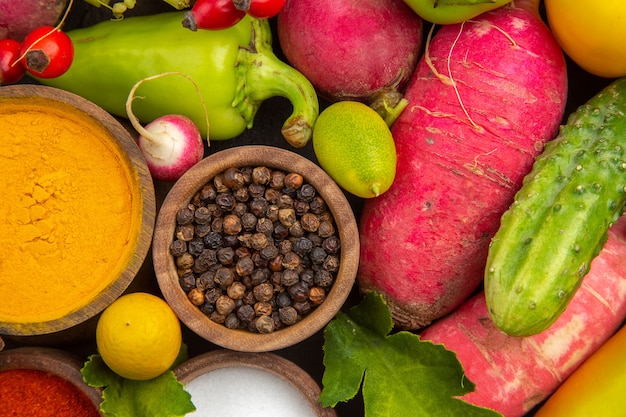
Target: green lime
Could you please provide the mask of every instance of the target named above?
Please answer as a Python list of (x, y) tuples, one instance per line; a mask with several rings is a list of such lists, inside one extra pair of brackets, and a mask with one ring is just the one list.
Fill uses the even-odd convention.
[(376, 197), (389, 189), (395, 178), (397, 158), (395, 144), (389, 127), (380, 115), (366, 104), (353, 101), (339, 101), (329, 106), (321, 112), (314, 127), (312, 140), (314, 151), (320, 165), (339, 186), (358, 197), (367, 198)]

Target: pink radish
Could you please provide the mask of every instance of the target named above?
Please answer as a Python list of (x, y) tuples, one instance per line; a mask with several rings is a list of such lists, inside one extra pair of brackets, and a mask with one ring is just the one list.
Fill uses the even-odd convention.
[(422, 49), (422, 39), (423, 21), (401, 0), (288, 0), (278, 15), (277, 22), (277, 33), (281, 48), (288, 61), (308, 78), (322, 96), (330, 101), (351, 100), (370, 102), (378, 94), (391, 90), (396, 93), (406, 86)]
[(421, 338), (444, 346), (456, 353), (469, 379), (477, 385), (475, 391), (461, 398), (467, 402), (496, 410), (506, 417), (522, 416), (550, 395), (579, 365), (602, 345), (619, 328), (626, 316), (626, 217), (622, 219), (609, 230), (609, 239), (597, 258), (593, 261), (590, 271), (565, 311), (553, 325), (542, 333), (527, 337), (516, 337), (508, 336), (498, 330), (490, 318), (482, 292), (467, 301), (452, 314), (434, 323), (422, 331)]
[(555, 136), (564, 115), (567, 91), (567, 77), (564, 56), (551, 33), (538, 16), (538, 0), (520, 0), (460, 24), (441, 27), (425, 50), (405, 94), (409, 104), (392, 127), (398, 155), (396, 181), (384, 195), (365, 202), (360, 221), (361, 249), (360, 268), (357, 281), (362, 291), (376, 290), (384, 295), (397, 325), (406, 329), (420, 328), (452, 311), (476, 290), (482, 279), (489, 243), (499, 226), (500, 216), (508, 207), (544, 143)]
[[(129, 94), (126, 104), (126, 110), (130, 121), (140, 135), (137, 140), (138, 146), (144, 156), (148, 167), (153, 178), (162, 181), (176, 181), (188, 170), (202, 159), (204, 155), (204, 142), (197, 126), (186, 116), (173, 114), (161, 116), (143, 127), (132, 112), (132, 102), (136, 97), (135, 92), (142, 83), (162, 76), (177, 74), (187, 77), (193, 82), (187, 75), (172, 72), (159, 74), (143, 79), (134, 85)], [(208, 117), (206, 121), (208, 127)]]

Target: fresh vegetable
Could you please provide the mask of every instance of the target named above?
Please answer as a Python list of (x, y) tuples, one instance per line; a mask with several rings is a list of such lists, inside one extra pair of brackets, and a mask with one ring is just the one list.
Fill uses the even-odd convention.
[(232, 0), (236, 8), (243, 11), (256, 18), (271, 18), (276, 16), (282, 9), (287, 0)]
[(534, 415), (536, 417), (582, 417), (595, 415), (605, 417), (621, 417), (624, 413), (624, 388), (626, 384), (626, 360), (624, 360), (624, 353), (626, 349), (626, 327), (623, 327), (607, 341), (590, 357), (568, 377)]
[[(115, 115), (126, 117), (125, 103), (132, 86), (140, 80), (164, 72), (183, 72), (195, 81), (202, 96), (206, 98), (211, 140), (222, 140), (234, 138), (252, 125), (255, 114), (264, 100), (274, 96), (286, 97), (293, 105), (293, 112), (283, 125), (282, 134), (293, 147), (303, 147), (310, 140), (312, 129), (319, 112), (319, 103), (313, 86), (302, 74), (278, 59), (271, 50), (271, 33), (268, 20), (245, 17), (236, 25), (224, 30), (193, 32), (181, 26), (182, 12), (168, 12), (148, 16), (128, 17), (118, 21), (105, 21), (90, 27), (68, 31), (75, 45), (74, 61), (69, 71), (61, 77), (41, 81), (46, 84), (71, 91), (92, 101)], [(135, 116), (144, 124), (166, 114), (179, 114), (189, 117), (203, 133), (208, 131), (204, 111), (198, 104), (194, 87), (181, 77), (167, 77), (142, 85), (137, 91), (137, 95), (151, 98), (134, 103)]]
[[(140, 123), (132, 111), (132, 102), (136, 98), (135, 93), (137, 89), (142, 83), (170, 75), (178, 75), (185, 76), (184, 74), (168, 73), (163, 73), (141, 80), (133, 86), (126, 102), (127, 115), (132, 125), (139, 134), (137, 144), (145, 158), (148, 167), (153, 178), (163, 181), (176, 181), (188, 170), (202, 159), (204, 155), (204, 143), (198, 127), (187, 117), (176, 114), (172, 114), (159, 117), (144, 127)], [(200, 94), (200, 102), (206, 113), (206, 106), (204, 100)], [(189, 79), (194, 85), (193, 79)]]
[[(467, 301), (451, 315), (432, 324), (421, 332), (421, 339), (443, 344), (448, 349), (456, 352), (466, 374), (476, 385), (475, 391), (460, 398), (478, 406), (491, 408), (508, 417), (522, 416), (545, 399), (619, 328), (626, 317), (626, 226), (626, 217), (622, 219), (609, 230), (608, 241), (598, 257), (594, 259), (591, 269), (583, 284), (559, 319), (546, 331), (527, 337), (508, 336), (498, 330), (489, 315), (482, 292)], [(599, 372), (590, 383), (600, 383), (605, 376)], [(598, 409), (590, 415), (606, 416)], [(618, 360), (623, 362), (623, 350)]]
[(98, 354), (90, 355), (81, 370), (82, 377), (88, 385), (102, 390), (103, 400), (100, 404), (100, 409), (103, 415), (109, 417), (183, 417), (196, 410), (190, 395), (176, 377), (172, 370), (188, 358), (187, 349), (183, 343), (179, 354), (171, 369), (155, 378), (145, 381), (132, 380), (124, 378), (112, 371)]
[(612, 78), (626, 76), (626, 48), (624, 48), (624, 39), (626, 39), (626, 3), (622, 0), (607, 0), (591, 3), (584, 0), (544, 0), (548, 22), (556, 38), (568, 56), (581, 67), (592, 74), (603, 77)]
[(490, 11), (503, 6), (511, 2), (511, 0), (404, 0), (411, 8), (411, 9), (425, 20), (432, 23), (444, 25), (460, 23), (466, 20), (472, 19), (485, 12)]
[(200, 30), (219, 30), (231, 27), (240, 21), (246, 15), (245, 11), (237, 9), (233, 3), (233, 0), (197, 0), (189, 11), (185, 12), (182, 22), (183, 26), (193, 31)]
[(24, 39), (21, 44), (20, 55), (22, 64), (28, 73), (34, 76), (44, 78), (53, 78), (58, 77), (65, 73), (69, 69), (72, 64), (74, 55), (74, 46), (72, 41), (66, 33), (56, 27), (48, 26), (42, 26), (30, 32)]
[(626, 130), (626, 77), (610, 84), (571, 115), (557, 137), (547, 145), (527, 176), (512, 205), (502, 216), (500, 227), (492, 240), (488, 255), (485, 276), (485, 296), (493, 321), (499, 329), (510, 335), (526, 336), (538, 333), (549, 327), (563, 311), (572, 298), (588, 271), (592, 260), (600, 251), (607, 237), (607, 230), (621, 216), (626, 200), (626, 163), (623, 159), (624, 137)]
[(312, 139), (314, 152), (321, 167), (345, 190), (362, 198), (376, 197), (387, 191), (393, 182), (396, 171), (396, 153), (394, 141), (388, 126), (378, 113), (364, 103), (352, 101), (341, 101), (332, 104), (323, 110), (316, 123)]
[(28, 33), (41, 26), (54, 26), (61, 19), (68, 4), (68, 0), (23, 0), (17, 1), (8, 0), (4, 1), (0, 1), (0, 39), (13, 39), (20, 42), (25, 38)]
[(520, 1), (484, 14), (475, 20), (441, 27), (426, 49), (404, 96), (410, 103), (392, 126), (398, 157), (396, 178), (390, 189), (380, 197), (365, 201), (360, 221), (362, 249), (357, 283), (363, 291), (375, 290), (383, 294), (391, 308), (398, 326), (411, 329), (422, 327), (450, 312), (472, 293), (482, 281), (489, 243), (498, 228), (501, 215), (509, 206), (545, 142), (555, 137), (565, 109), (567, 84), (565, 63), (562, 51), (537, 14), (538, 0)]
[(351, 400), (357, 393), (362, 384), (363, 399), (366, 416), (401, 416), (422, 417), (441, 416), (494, 417), (499, 414), (489, 410), (473, 406), (458, 398), (474, 391), (475, 385), (465, 375), (454, 352), (446, 350), (443, 346), (420, 340), (418, 336), (410, 332), (402, 331), (390, 334), (393, 324), (389, 309), (380, 295), (371, 292), (365, 295), (361, 303), (345, 313), (341, 312), (324, 328), (324, 362), (323, 387), (320, 397), (321, 405), (334, 407), (338, 402)]
[(277, 18), (277, 32), (281, 48), (288, 62), (304, 74), (316, 88), (320, 95), (331, 101), (347, 100), (362, 101), (369, 104), (378, 99), (384, 107), (394, 107), (401, 101), (401, 94), (409, 79), (422, 49), (422, 21), (400, 0), (288, 0)]
[(11, 39), (2, 39), (0, 42), (0, 85), (4, 85), (16, 83), (22, 79), (26, 72), (25, 68), (19, 60), (21, 44), (17, 40)]

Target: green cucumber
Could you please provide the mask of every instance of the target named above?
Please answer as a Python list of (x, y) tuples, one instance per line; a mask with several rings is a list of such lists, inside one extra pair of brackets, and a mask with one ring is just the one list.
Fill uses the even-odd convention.
[(484, 286), (487, 305), (495, 325), (503, 332), (513, 336), (529, 336), (546, 330), (564, 311), (588, 272), (592, 261), (599, 253), (607, 239), (607, 230), (621, 217), (626, 201), (626, 163), (624, 152), (626, 145), (626, 76), (613, 82), (570, 115), (565, 125), (561, 126), (558, 136), (546, 144), (544, 151), (537, 157), (531, 171), (526, 177), (512, 204), (502, 217), (500, 227), (491, 242), (486, 265)]

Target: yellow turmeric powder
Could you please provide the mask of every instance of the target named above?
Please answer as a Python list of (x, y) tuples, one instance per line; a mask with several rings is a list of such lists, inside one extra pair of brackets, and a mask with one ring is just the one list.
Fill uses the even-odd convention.
[(121, 272), (136, 246), (140, 227), (141, 205), (133, 172), (125, 161), (123, 151), (101, 124), (85, 114), (67, 105), (48, 99), (21, 98), (0, 100), (0, 179), (2, 183), (0, 195), (0, 323), (40, 323), (58, 319), (84, 306), (100, 294)]

